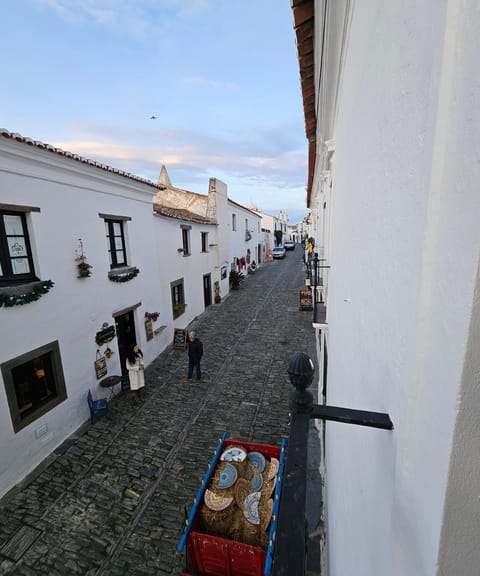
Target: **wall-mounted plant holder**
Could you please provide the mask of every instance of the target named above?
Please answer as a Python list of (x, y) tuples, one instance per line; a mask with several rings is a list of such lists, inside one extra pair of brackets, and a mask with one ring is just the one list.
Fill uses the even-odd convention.
[(83, 242), (80, 237), (78, 240), (79, 245), (75, 252), (76, 258), (75, 256), (75, 261), (77, 266), (78, 278), (89, 277), (91, 274), (92, 265), (88, 263), (85, 253), (84, 254)]
[(157, 321), (160, 315), (160, 312), (156, 312), (148, 313), (150, 312), (145, 312), (145, 320), (150, 320), (154, 322)]

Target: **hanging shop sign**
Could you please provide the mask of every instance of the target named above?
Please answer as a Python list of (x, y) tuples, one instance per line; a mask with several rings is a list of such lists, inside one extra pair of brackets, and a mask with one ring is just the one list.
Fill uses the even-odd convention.
[(112, 341), (116, 334), (114, 325), (109, 325), (106, 323), (104, 323), (101, 330), (96, 333), (95, 342), (100, 346), (109, 342)]

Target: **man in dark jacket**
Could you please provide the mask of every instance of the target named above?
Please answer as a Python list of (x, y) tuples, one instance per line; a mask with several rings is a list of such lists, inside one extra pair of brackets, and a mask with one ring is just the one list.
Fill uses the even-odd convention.
[(197, 382), (201, 382), (201, 369), (200, 365), (201, 359), (203, 355), (203, 345), (201, 341), (197, 338), (195, 332), (189, 332), (189, 341), (187, 342), (188, 350), (189, 363), (188, 368), (188, 374), (187, 381), (191, 381), (193, 375), (194, 369), (196, 370)]

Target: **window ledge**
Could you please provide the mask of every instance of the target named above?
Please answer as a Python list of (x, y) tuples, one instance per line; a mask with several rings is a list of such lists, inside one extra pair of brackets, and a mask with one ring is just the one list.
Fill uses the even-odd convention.
[(54, 282), (50, 280), (46, 280), (42, 281), (35, 281), (20, 285), (0, 287), (0, 306), (10, 307), (27, 304), (38, 300), (43, 295), (49, 292), (50, 289), (54, 286)]
[(109, 280), (116, 282), (126, 282), (136, 277), (140, 272), (138, 268), (129, 266), (119, 268), (109, 271), (108, 276)]

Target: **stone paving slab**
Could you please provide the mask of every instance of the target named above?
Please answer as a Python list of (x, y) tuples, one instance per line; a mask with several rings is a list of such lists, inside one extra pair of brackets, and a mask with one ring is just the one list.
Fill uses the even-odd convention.
[[(218, 305), (212, 305), (187, 328), (196, 330), (204, 344), (205, 354), (202, 362), (203, 382), (182, 383), (187, 367), (187, 354), (169, 347), (146, 370), (146, 402), (137, 406), (128, 392), (117, 396), (110, 403), (109, 416), (86, 426), (62, 445), (30, 479), (6, 495), (0, 503), (0, 575), (130, 575), (178, 575), (184, 567), (184, 558), (176, 550), (183, 526), (185, 508), (191, 505), (218, 440), (225, 430), (233, 439), (278, 445), (288, 434), (288, 395), (290, 384), (286, 369), (289, 358), (297, 350), (312, 354), (311, 313), (299, 312), (298, 302), (305, 275), (300, 252), (289, 252), (284, 260), (266, 263)], [(23, 529), (36, 536), (18, 557), (1, 553)]]

